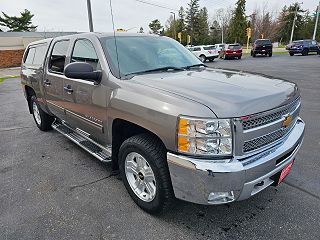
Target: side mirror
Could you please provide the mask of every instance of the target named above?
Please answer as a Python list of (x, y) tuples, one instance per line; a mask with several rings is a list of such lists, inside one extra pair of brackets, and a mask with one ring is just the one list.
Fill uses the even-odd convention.
[(92, 66), (88, 63), (82, 62), (74, 62), (66, 65), (64, 72), (65, 76), (69, 78), (79, 79), (93, 81), (96, 85), (100, 83), (101, 82), (102, 72), (100, 71), (94, 71)]

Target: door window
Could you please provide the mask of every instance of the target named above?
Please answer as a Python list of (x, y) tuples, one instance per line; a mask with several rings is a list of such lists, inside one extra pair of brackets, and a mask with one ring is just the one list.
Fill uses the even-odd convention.
[(71, 59), (71, 62), (84, 62), (88, 63), (92, 66), (94, 71), (101, 69), (98, 57), (94, 48), (94, 47), (90, 41), (86, 39), (81, 39), (76, 41), (74, 47)]
[(64, 41), (60, 41), (56, 42), (52, 50), (51, 56), (50, 57), (49, 70), (59, 73), (63, 73), (65, 65), (65, 63), (67, 52), (69, 45), (69, 40), (62, 40)]

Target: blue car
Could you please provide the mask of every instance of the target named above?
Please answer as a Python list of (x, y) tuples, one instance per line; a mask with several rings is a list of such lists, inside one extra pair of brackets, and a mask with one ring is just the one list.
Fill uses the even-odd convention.
[(287, 49), (288, 49), (290, 56), (292, 56), (295, 54), (301, 54), (304, 56), (305, 56), (312, 52), (319, 54), (320, 54), (320, 48), (318, 43), (314, 40), (297, 40), (299, 41), (294, 41), (293, 43), (289, 45)]

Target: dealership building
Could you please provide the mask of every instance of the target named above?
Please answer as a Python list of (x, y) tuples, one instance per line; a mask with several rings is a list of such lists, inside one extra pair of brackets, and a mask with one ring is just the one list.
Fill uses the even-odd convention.
[(74, 34), (77, 32), (0, 32), (0, 68), (20, 66), (24, 50), (29, 43), (39, 40), (49, 38), (66, 35)]

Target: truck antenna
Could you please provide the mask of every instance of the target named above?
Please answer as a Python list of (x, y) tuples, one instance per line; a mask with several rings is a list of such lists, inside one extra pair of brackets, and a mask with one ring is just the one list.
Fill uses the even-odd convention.
[(117, 42), (115, 30), (114, 20), (113, 13), (112, 4), (112, 0), (109, 0), (110, 5), (111, 19), (112, 17), (113, 32), (115, 45), (117, 60), (117, 62), (119, 74), (119, 78), (121, 78), (121, 73), (120, 68), (119, 57), (117, 45)]

